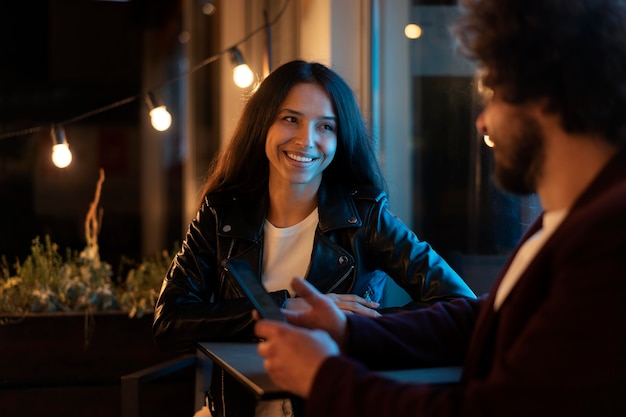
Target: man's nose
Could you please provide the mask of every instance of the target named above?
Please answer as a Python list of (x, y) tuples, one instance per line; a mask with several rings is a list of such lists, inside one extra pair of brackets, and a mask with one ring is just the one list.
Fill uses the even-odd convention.
[(488, 134), (487, 125), (486, 127), (485, 120), (484, 111), (483, 111), (477, 116), (475, 124), (477, 130), (479, 134), (486, 135)]

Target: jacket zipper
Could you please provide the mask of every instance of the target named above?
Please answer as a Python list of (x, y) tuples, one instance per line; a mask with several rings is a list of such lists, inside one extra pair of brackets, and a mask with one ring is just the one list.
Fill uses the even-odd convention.
[(226, 404), (224, 392), (224, 383), (225, 385), (224, 376), (224, 372), (225, 372), (223, 368), (220, 369), (221, 388), (221, 392), (222, 412), (222, 416), (225, 417), (226, 415)]
[(354, 269), (354, 265), (352, 265), (348, 270), (332, 287), (328, 289), (327, 293), (330, 293), (335, 290), (338, 286), (342, 284), (348, 276)]
[[(220, 374), (221, 390), (220, 395), (221, 393), (221, 398), (222, 410), (221, 417), (225, 417), (227, 415), (226, 410), (227, 406), (226, 403), (224, 389), (225, 391), (225, 385), (224, 374), (225, 372), (223, 368), (220, 368)], [(226, 259), (230, 259), (235, 243), (235, 238), (232, 238)], [(222, 289), (224, 285), (223, 278), (224, 280), (224, 271), (221, 275), (222, 279), (221, 285)], [(226, 268), (223, 269), (226, 270)]]
[[(228, 270), (224, 267), (222, 267), (222, 273), (219, 274), (220, 282), (220, 293), (223, 292), (224, 285), (225, 273)], [(235, 238), (232, 238), (228, 251), (226, 258), (227, 260), (230, 259), (234, 248), (235, 242)]]

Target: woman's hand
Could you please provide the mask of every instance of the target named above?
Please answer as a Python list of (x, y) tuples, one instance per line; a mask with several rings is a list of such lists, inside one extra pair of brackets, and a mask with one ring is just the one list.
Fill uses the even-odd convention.
[[(343, 294), (329, 293), (321, 295), (330, 300), (346, 314), (350, 314), (354, 313), (374, 317), (382, 316), (379, 312), (375, 310), (380, 304), (376, 302), (367, 300), (355, 294)], [(298, 311), (303, 311), (308, 309), (309, 307), (308, 303), (301, 297), (287, 299), (286, 308), (287, 310)]]

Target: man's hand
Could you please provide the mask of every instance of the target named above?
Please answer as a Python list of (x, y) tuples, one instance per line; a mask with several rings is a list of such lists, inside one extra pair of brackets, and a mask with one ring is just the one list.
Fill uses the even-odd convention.
[(341, 346), (344, 341), (347, 323), (346, 315), (332, 299), (321, 293), (313, 286), (305, 280), (301, 278), (294, 278), (292, 281), (292, 286), (300, 299), (307, 303), (308, 308), (296, 311), (283, 310), (288, 322), (297, 326), (313, 329), (319, 329), (324, 330)]
[(315, 377), (321, 365), (327, 357), (340, 354), (339, 347), (326, 332), (319, 330), (312, 330), (300, 328), (276, 321), (268, 320), (259, 320), (255, 326), (255, 332), (262, 340), (258, 345), (258, 354), (264, 358), (264, 366), (273, 382), (278, 386), (303, 398), (307, 398), (310, 394)]
[(295, 278), (292, 282), (293, 287), (300, 298), (305, 301), (308, 307), (303, 310), (295, 311), (283, 310), (290, 324), (267, 320), (258, 320), (255, 326), (255, 333), (262, 340), (258, 346), (258, 354), (265, 358), (264, 365), (271, 378), (278, 386), (304, 398), (308, 397), (316, 375), (323, 361), (329, 356), (340, 354), (340, 345), (344, 342), (348, 319), (332, 299), (320, 293), (317, 289), (301, 278)]

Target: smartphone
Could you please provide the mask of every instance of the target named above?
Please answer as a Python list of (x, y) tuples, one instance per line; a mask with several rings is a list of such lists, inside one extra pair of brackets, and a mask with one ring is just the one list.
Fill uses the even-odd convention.
[(286, 322), (286, 319), (280, 308), (272, 297), (266, 290), (253, 272), (250, 266), (246, 261), (235, 259), (228, 259), (225, 263), (226, 270), (229, 270), (240, 286), (259, 314), (261, 318)]

